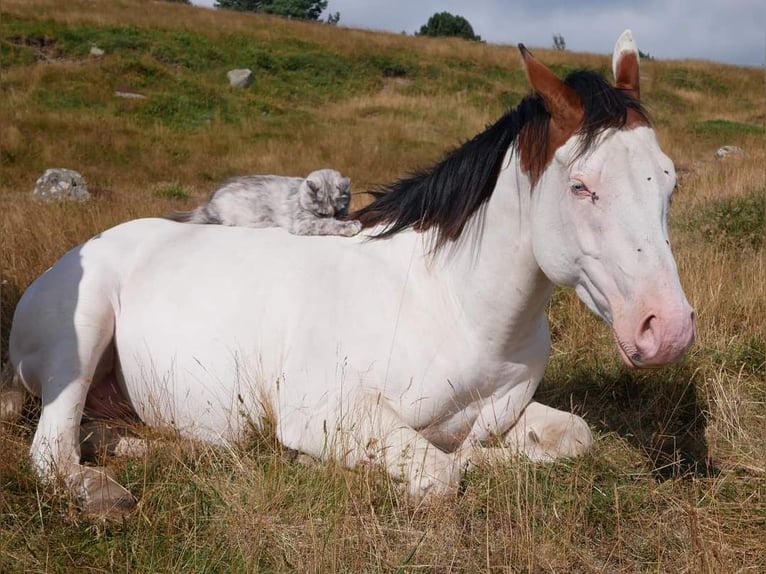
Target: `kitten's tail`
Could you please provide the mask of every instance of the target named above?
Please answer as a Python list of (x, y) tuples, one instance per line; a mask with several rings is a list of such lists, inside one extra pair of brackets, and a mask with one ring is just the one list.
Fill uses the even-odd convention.
[(174, 211), (163, 216), (165, 217), (163, 218), (178, 222), (185, 223), (193, 222), (196, 214), (196, 210), (191, 210), (189, 211)]
[(189, 211), (174, 211), (164, 216), (164, 218), (174, 221), (183, 223), (206, 224), (223, 224), (223, 222), (215, 210), (213, 210), (206, 204)]

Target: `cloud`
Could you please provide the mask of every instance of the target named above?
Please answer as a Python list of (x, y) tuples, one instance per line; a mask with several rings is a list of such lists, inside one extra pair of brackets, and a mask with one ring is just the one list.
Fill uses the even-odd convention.
[[(342, 26), (414, 33), (435, 13), (445, 11), (465, 17), (471, 24), (475, 32), (488, 42), (507, 44), (522, 42), (531, 47), (552, 47), (553, 34), (562, 34), (569, 50), (609, 54), (620, 33), (626, 28), (632, 29), (641, 50), (659, 59), (701, 59), (742, 65), (763, 66), (766, 52), (766, 3), (762, 0), (698, 0), (649, 0), (641, 2), (633, 0), (586, 0), (575, 2), (568, 0), (544, 0), (532, 2), (519, 0), (425, 0), (417, 2), (410, 0), (329, 0), (327, 12), (340, 12)], [(194, 4), (212, 6), (215, 0), (192, 0)]]

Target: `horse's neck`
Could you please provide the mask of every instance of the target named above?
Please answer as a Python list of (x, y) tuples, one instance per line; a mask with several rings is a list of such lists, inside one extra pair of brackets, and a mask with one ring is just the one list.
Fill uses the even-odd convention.
[(484, 213), (478, 213), (453, 250), (441, 256), (456, 298), (466, 319), (485, 340), (501, 349), (516, 346), (517, 341), (525, 340), (540, 327), (553, 286), (538, 266), (533, 253), (530, 215), (531, 197), (529, 180), (518, 172), (515, 158), (510, 159), (499, 176), (495, 191), (489, 200)]

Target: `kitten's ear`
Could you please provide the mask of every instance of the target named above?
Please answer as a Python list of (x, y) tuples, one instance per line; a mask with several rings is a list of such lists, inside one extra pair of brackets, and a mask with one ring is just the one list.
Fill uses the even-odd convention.
[(313, 181), (307, 178), (306, 183), (307, 185), (312, 192), (317, 193), (319, 190), (319, 185)]

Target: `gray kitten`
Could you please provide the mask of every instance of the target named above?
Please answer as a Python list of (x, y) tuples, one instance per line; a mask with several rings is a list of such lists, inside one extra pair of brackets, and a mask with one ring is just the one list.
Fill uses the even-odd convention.
[(335, 218), (347, 215), (350, 202), (350, 180), (333, 169), (321, 169), (311, 173), (305, 178), (268, 175), (255, 175), (236, 177), (227, 181), (212, 194), (207, 202), (193, 210), (176, 212), (166, 216), (170, 219), (181, 222), (250, 227), (267, 227), (280, 226), (297, 235), (331, 235), (354, 236), (362, 229), (360, 221), (342, 221)]

